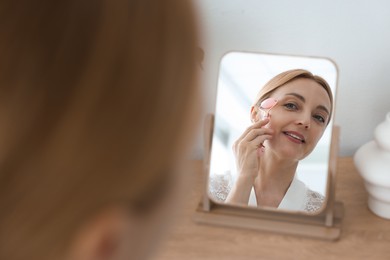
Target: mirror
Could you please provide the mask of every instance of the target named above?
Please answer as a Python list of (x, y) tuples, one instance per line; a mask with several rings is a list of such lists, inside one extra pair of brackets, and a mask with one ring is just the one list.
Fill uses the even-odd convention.
[[(309, 57), (242, 52), (230, 52), (221, 59), (218, 81), (214, 128), (212, 135), (208, 192), (209, 198), (215, 202), (246, 206), (272, 210), (276, 209), (314, 214), (323, 210), (329, 195), (327, 190), (329, 178), (329, 161), (333, 122), (330, 112), (333, 106), (325, 89), (312, 79), (300, 82), (298, 86), (291, 86), (289, 90), (283, 91), (284, 87), (296, 81), (295, 79), (287, 82), (270, 95), (278, 100), (276, 106), (265, 112), (258, 100), (258, 93), (270, 80), (281, 73), (295, 69), (303, 69), (321, 77), (327, 82), (334, 98), (336, 89), (337, 77), (337, 68), (333, 62), (325, 58)], [(260, 135), (256, 135), (258, 140), (252, 138), (251, 133), (264, 128), (274, 128), (278, 137), (270, 141), (263, 141)], [(270, 113), (269, 123), (265, 126), (254, 128), (257, 113), (254, 117), (251, 111), (252, 105), (255, 110), (258, 104), (258, 113)], [(247, 164), (257, 164), (256, 179), (251, 184), (247, 184), (249, 170)], [(252, 153), (256, 153), (253, 144), (256, 140), (261, 148), (257, 148), (257, 153), (262, 150), (263, 154), (257, 154), (257, 161), (251, 160), (248, 147), (252, 148)], [(313, 88), (305, 85), (314, 83), (320, 87), (313, 92), (307, 91), (304, 87)], [(295, 88), (305, 99), (304, 103), (299, 97), (289, 95), (295, 92)], [(236, 154), (232, 148), (237, 139), (246, 145), (236, 146)], [(282, 173), (279, 166), (285, 165), (291, 167)], [(281, 152), (281, 142), (285, 142), (283, 147), (286, 151)], [(251, 132), (243, 133), (251, 126)], [(244, 176), (239, 181), (238, 176)], [(321, 138), (316, 142), (317, 136)], [(303, 125), (308, 122), (308, 126)]]
[[(333, 62), (323, 58), (241, 52), (230, 52), (221, 59), (215, 114), (208, 114), (205, 119), (204, 130), (204, 186), (202, 198), (192, 219), (199, 223), (232, 227), (236, 227), (332, 240), (339, 239), (341, 232), (341, 225), (344, 213), (343, 203), (335, 201), (335, 183), (340, 129), (332, 123), (332, 116), (327, 116), (324, 111), (329, 109), (330, 103), (318, 103), (318, 98), (330, 101), (326, 98), (327, 92), (321, 92), (322, 88), (309, 86), (308, 91), (296, 92), (303, 86), (307, 86), (307, 81), (294, 81), (299, 83), (298, 87), (289, 89), (286, 84), (262, 99), (256, 100), (257, 92), (274, 76), (289, 70), (300, 68), (321, 76), (326, 80), (335, 99), (336, 94), (337, 68)], [(226, 187), (234, 187), (238, 175), (231, 146), (242, 134), (245, 129), (259, 127), (263, 136), (271, 128), (276, 129), (272, 134), (277, 135), (277, 122), (281, 122), (281, 109), (293, 114), (286, 117), (292, 119), (297, 111), (305, 111), (310, 121), (293, 121), (301, 130), (293, 134), (289, 128), (278, 133), (291, 135), (274, 138), (291, 142), (286, 147), (293, 147), (300, 144), (296, 139), (314, 144), (311, 149), (305, 150), (309, 156), (300, 152), (302, 158), (293, 170), (289, 180), (292, 187), (291, 179), (298, 178), (305, 191), (310, 190), (323, 195), (321, 205), (313, 211), (308, 211), (303, 208), (278, 208), (280, 206), (248, 205), (251, 190), (255, 185), (249, 183), (243, 201), (226, 201), (232, 192)], [(275, 143), (264, 139), (255, 147), (256, 155), (262, 159), (275, 149)], [(307, 129), (324, 129), (319, 122), (329, 120), (329, 125), (315, 139), (304, 134), (300, 135), (303, 126)], [(294, 102), (284, 96), (293, 94)], [(317, 90), (309, 98), (310, 90)], [(266, 124), (258, 120), (268, 118)], [(286, 194), (285, 190), (280, 199), (279, 204)], [(305, 97), (304, 101), (295, 93)], [(278, 91), (288, 89), (288, 93)], [(298, 193), (303, 190), (298, 188)]]

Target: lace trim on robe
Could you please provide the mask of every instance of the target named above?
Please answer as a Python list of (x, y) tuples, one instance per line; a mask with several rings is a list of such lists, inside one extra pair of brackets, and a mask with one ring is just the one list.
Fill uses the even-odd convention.
[[(230, 175), (212, 175), (209, 179), (209, 192), (210, 198), (218, 202), (223, 203), (226, 199), (232, 187), (232, 183)], [(319, 210), (322, 206), (325, 200), (324, 196), (317, 192), (309, 189), (307, 189), (305, 203), (304, 211), (309, 212), (314, 212)]]
[(319, 210), (322, 206), (325, 200), (325, 197), (319, 193), (318, 192), (307, 189), (305, 205), (305, 207), (304, 211), (309, 212), (314, 212)]
[(232, 187), (231, 176), (226, 174), (222, 175), (219, 175), (215, 174), (210, 176), (209, 181), (209, 197), (218, 202), (224, 202), (226, 199)]

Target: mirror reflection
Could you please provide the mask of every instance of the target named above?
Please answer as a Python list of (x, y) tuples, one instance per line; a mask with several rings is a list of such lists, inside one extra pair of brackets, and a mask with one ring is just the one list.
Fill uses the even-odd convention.
[(215, 119), (210, 162), (209, 185), (209, 197), (217, 202), (293, 211), (314, 212), (320, 210), (326, 200), (326, 193), (333, 110), (333, 99), (337, 78), (337, 68), (329, 59), (319, 58), (239, 52), (232, 52), (225, 55), (221, 60), (218, 84)]

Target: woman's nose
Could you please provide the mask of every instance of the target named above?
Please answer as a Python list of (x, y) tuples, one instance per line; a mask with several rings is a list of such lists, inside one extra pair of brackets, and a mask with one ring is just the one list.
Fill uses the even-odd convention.
[(298, 119), (298, 125), (303, 126), (305, 129), (309, 129), (310, 128), (311, 116), (311, 115), (306, 114), (302, 113)]

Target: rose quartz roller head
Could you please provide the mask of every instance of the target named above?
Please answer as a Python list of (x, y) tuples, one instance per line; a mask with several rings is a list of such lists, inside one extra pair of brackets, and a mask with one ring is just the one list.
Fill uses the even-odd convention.
[(273, 98), (268, 98), (261, 102), (261, 103), (259, 108), (263, 111), (266, 112), (262, 119), (264, 119), (269, 117), (269, 112), (278, 102), (279, 101)]

